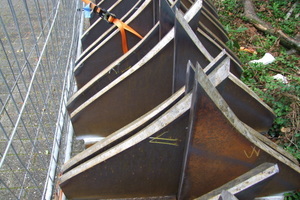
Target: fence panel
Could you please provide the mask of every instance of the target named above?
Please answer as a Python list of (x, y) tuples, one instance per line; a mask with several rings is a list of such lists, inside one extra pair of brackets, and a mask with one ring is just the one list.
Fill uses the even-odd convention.
[(76, 11), (81, 5), (79, 0), (9, 0), (1, 2), (0, 23), (0, 193), (1, 199), (52, 199), (56, 174), (60, 165), (64, 160), (64, 154), (67, 141), (67, 133), (72, 131), (65, 108), (67, 100), (74, 90), (74, 81), (72, 75), (72, 69), (75, 60), (80, 28), (81, 12)]

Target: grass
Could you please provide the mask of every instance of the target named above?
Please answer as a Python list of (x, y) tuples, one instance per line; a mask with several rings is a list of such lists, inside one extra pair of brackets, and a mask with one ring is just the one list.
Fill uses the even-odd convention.
[(255, 2), (257, 6), (258, 10), (257, 15), (263, 20), (268, 22), (274, 26), (274, 27), (282, 29), (285, 33), (291, 36), (295, 36), (298, 31), (299, 27), (299, 19), (296, 15), (300, 13), (300, 6), (298, 2), (298, 4), (294, 9), (291, 15), (288, 19), (289, 20), (285, 20), (287, 14), (294, 4), (296, 0), (276, 0), (262, 1), (256, 0)]
[[(243, 17), (243, 6), (241, 1), (233, 0), (213, 0), (218, 10), (221, 22), (227, 31), (229, 36), (230, 40), (227, 44), (237, 55), (243, 64), (244, 73), (241, 80), (245, 83), (255, 92), (273, 109), (276, 114), (276, 118), (271, 129), (267, 132), (267, 137), (282, 147), (300, 161), (300, 67), (300, 57), (299, 53), (290, 54), (290, 50), (280, 44), (278, 38), (259, 31)], [(269, 23), (274, 27), (293, 37), (300, 31), (299, 17), (300, 9), (300, 4), (297, 5), (288, 19), (285, 19), (287, 14), (296, 1), (294, 0), (253, 0), (256, 8), (257, 14), (261, 19)], [(249, 64), (249, 61), (261, 58), (266, 53), (271, 53), (277, 60), (269, 65), (255, 64)], [(277, 74), (281, 74), (287, 78), (289, 84), (285, 84), (272, 77)], [(287, 193), (285, 199), (300, 199), (300, 192), (296, 193)], [(253, 50), (256, 53), (251, 53), (244, 51), (240, 51), (241, 47)]]

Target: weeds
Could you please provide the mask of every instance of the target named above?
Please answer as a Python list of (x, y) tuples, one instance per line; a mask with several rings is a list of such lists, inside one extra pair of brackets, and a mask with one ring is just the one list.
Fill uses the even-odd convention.
[[(279, 44), (279, 39), (273, 36), (262, 33), (258, 31), (250, 24), (243, 19), (243, 9), (238, 1), (225, 0), (221, 1), (214, 0), (218, 2), (218, 11), (220, 16), (220, 20), (228, 33), (230, 40), (227, 44), (237, 55), (243, 64), (244, 70), (242, 80), (268, 104), (272, 108), (276, 115), (273, 125), (267, 134), (269, 138), (292, 154), (296, 158), (300, 161), (300, 66), (300, 54), (289, 55), (288, 50)], [(257, 10), (257, 15), (262, 19), (272, 24), (274, 27), (279, 28), (285, 33), (293, 36), (299, 32), (300, 27), (299, 23), (300, 3), (295, 7), (292, 15), (286, 20), (286, 15), (290, 9), (295, 4), (296, 0), (272, 0), (264, 1), (254, 0)], [(277, 60), (269, 65), (255, 64), (249, 64), (249, 61), (259, 59), (267, 52), (271, 53)], [(294, 192), (285, 194), (285, 200), (291, 200), (300, 199), (300, 192)], [(281, 74), (287, 78), (288, 83), (286, 84), (273, 78), (275, 74)], [(241, 46), (248, 48), (255, 49), (256, 54), (240, 51)]]
[(286, 193), (285, 196), (285, 200), (299, 200), (300, 198), (300, 192), (296, 193), (288, 192), (290, 193)]
[[(299, 121), (299, 113), (294, 111), (299, 108), (300, 88), (300, 80), (299, 55), (288, 55), (287, 50), (278, 44), (278, 38), (270, 35), (265, 35), (259, 32), (246, 22), (241, 20), (243, 11), (240, 4), (236, 1), (224, 0), (219, 6), (219, 12), (221, 20), (229, 36), (230, 40), (227, 44), (238, 56), (243, 64), (244, 70), (242, 80), (253, 90), (273, 109), (276, 114), (276, 118), (272, 127), (269, 132), (269, 136), (279, 144), (283, 146), (297, 158), (300, 159), (300, 151), (299, 136), (300, 132)], [(263, 19), (267, 18), (271, 21), (280, 21), (286, 14), (281, 10), (284, 5), (287, 12), (289, 10), (288, 5), (291, 6), (294, 1), (290, 1), (269, 0), (267, 5), (265, 1), (256, 1), (257, 6)], [(260, 59), (266, 52), (270, 52), (276, 57), (276, 61), (270, 65), (253, 64), (249, 64), (249, 60)], [(289, 83), (285, 84), (272, 77), (278, 73), (287, 77)], [(240, 46), (244, 46), (255, 49), (258, 54), (252, 54), (247, 52), (239, 51)], [(292, 18), (284, 23), (294, 23), (293, 16)], [(293, 135), (293, 139), (291, 140), (287, 135)]]
[(299, 20), (300, 6), (299, 2), (298, 5), (297, 3), (291, 15), (286, 21), (285, 18), (291, 7), (297, 2), (294, 0), (268, 0), (268, 2), (256, 0), (255, 3), (257, 6), (257, 15), (262, 19), (267, 22), (268, 22), (274, 26), (274, 27), (279, 28), (285, 32), (285, 33), (291, 35), (289, 36), (293, 36), (298, 33), (297, 29), (299, 29)]

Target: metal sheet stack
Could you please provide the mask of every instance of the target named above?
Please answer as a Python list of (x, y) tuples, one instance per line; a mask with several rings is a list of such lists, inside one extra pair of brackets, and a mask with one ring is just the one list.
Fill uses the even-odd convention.
[(140, 39), (130, 34), (126, 34), (130, 50), (123, 55), (120, 45), (121, 41), (117, 27), (104, 25), (102, 18), (91, 20), (92, 25), (82, 37), (83, 53), (77, 61), (74, 72), (79, 90), (68, 101), (68, 109), (77, 138), (92, 141), (93, 145), (69, 160), (62, 168), (62, 175), (59, 180), (59, 184), (68, 199), (218, 199), (223, 190), (228, 192), (240, 199), (251, 199), (300, 188), (299, 165), (296, 159), (260, 134), (270, 128), (275, 117), (273, 111), (252, 91), (239, 79), (243, 70), (238, 59), (224, 44), (228, 39), (226, 33), (219, 22), (215, 9), (208, 0), (184, 0), (180, 1), (152, 0), (125, 0), (113, 1), (103, 0), (101, 5), (107, 3), (111, 5), (111, 11), (145, 37)]

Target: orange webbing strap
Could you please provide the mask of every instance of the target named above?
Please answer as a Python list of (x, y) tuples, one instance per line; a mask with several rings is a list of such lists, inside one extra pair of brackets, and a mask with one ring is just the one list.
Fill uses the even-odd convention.
[(113, 23), (119, 28), (121, 36), (122, 41), (122, 45), (123, 53), (124, 53), (128, 52), (128, 48), (126, 34), (125, 30), (126, 30), (130, 32), (135, 35), (141, 39), (144, 38), (141, 35), (132, 28), (120, 20), (116, 18), (112, 17), (109, 17), (108, 20), (109, 22)]
[[(125, 30), (126, 30), (130, 32), (135, 35), (141, 39), (143, 38), (140, 34), (128, 25), (123, 22), (115, 17), (116, 16), (110, 15), (107, 20), (110, 24), (111, 23), (115, 24), (118, 28), (120, 32), (122, 41), (122, 45), (123, 53), (126, 53), (128, 50), (127, 39)], [(101, 14), (105, 12), (107, 12), (103, 9), (102, 9), (92, 2), (88, 0), (82, 0), (84, 3), (89, 4), (91, 9), (95, 12)]]

